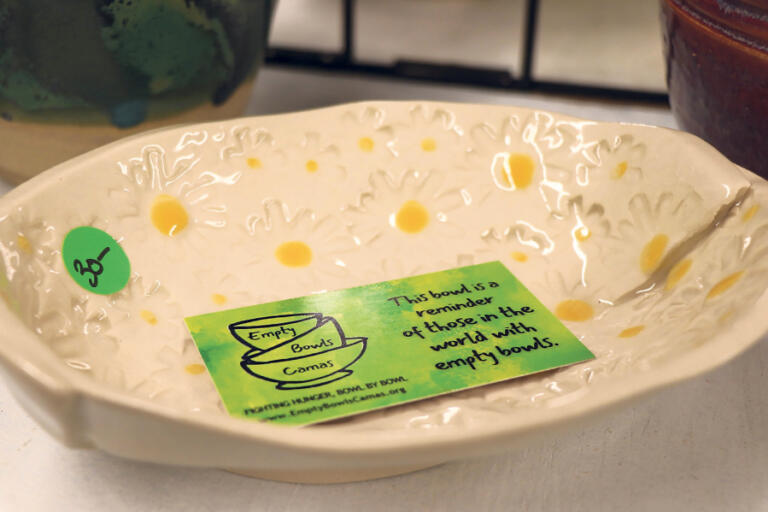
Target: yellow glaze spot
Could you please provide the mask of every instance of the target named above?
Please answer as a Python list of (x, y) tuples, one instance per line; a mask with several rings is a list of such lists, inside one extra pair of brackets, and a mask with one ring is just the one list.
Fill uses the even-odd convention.
[(197, 375), (202, 374), (205, 370), (205, 369), (204, 365), (196, 363), (192, 364), (190, 364), (185, 367), (185, 371), (190, 374), (193, 375)]
[(744, 271), (738, 271), (726, 277), (713, 286), (708, 293), (706, 297), (708, 299), (718, 296), (725, 292), (730, 288), (738, 281), (740, 280), (744, 273)]
[(662, 234), (658, 234), (649, 241), (641, 251), (640, 260), (640, 265), (641, 269), (644, 273), (649, 274), (655, 270), (658, 266), (666, 249), (669, 239), (667, 235)]
[(221, 305), (225, 304), (227, 301), (227, 297), (224, 295), (217, 293), (215, 293), (211, 295), (211, 299), (214, 304)]
[(728, 323), (733, 316), (734, 315), (734, 311), (733, 310), (729, 310), (723, 314), (719, 317), (718, 322), (722, 324)]
[(679, 282), (687, 273), (690, 269), (692, 265), (692, 259), (688, 258), (690, 259), (685, 259), (677, 263), (670, 271), (666, 281), (665, 288), (666, 290), (670, 290), (676, 286)]
[(251, 158), (247, 158), (246, 162), (248, 166), (252, 169), (258, 169), (262, 168), (263, 165), (260, 159), (255, 157), (249, 157)]
[(24, 235), (20, 234), (17, 237), (17, 244), (19, 248), (23, 251), (29, 254), (32, 250), (31, 245), (29, 241)]
[(520, 153), (514, 153), (509, 155), (508, 159), (509, 175), (502, 173), (502, 180), (505, 186), (517, 189), (523, 189), (529, 186), (532, 182), (535, 166), (534, 162), (528, 155)]
[(150, 311), (146, 310), (141, 310), (139, 313), (140, 317), (149, 324), (151, 325), (155, 325), (159, 322), (155, 314)]
[(369, 137), (361, 137), (358, 141), (358, 146), (361, 150), (365, 152), (369, 152), (373, 151), (374, 147), (374, 141)]
[(759, 205), (758, 204), (754, 204), (743, 214), (742, 219), (745, 222), (749, 221), (749, 220), (755, 216), (759, 209)]
[(429, 212), (422, 204), (414, 200), (409, 200), (403, 204), (395, 216), (395, 223), (398, 228), (405, 233), (414, 234), (421, 232), (425, 229), (429, 222)]
[(310, 264), (313, 256), (311, 248), (303, 242), (299, 241), (290, 241), (281, 244), (275, 251), (275, 257), (280, 263), (288, 267), (304, 267)]
[(423, 138), (420, 145), (422, 150), (426, 152), (432, 152), (436, 150), (436, 141), (432, 138)]
[(177, 235), (187, 226), (189, 219), (187, 211), (175, 197), (165, 194), (159, 194), (155, 198), (150, 211), (150, 216), (153, 224), (158, 231), (168, 236), (173, 236)]
[(574, 229), (573, 234), (575, 239), (581, 242), (588, 240), (591, 236), (591, 231), (585, 226), (581, 226)]
[(4, 272), (0, 272), (0, 296), (7, 305), (15, 311), (19, 312), (19, 305), (16, 299), (9, 293), (8, 288), (10, 284)]
[(510, 255), (512, 259), (518, 262), (525, 262), (528, 260), (528, 256), (525, 253), (517, 251), (513, 251)]
[(581, 322), (589, 320), (594, 316), (594, 311), (592, 307), (584, 301), (571, 299), (560, 302), (556, 307), (555, 312), (556, 316), (562, 320), (574, 322)]
[(637, 335), (645, 329), (645, 325), (639, 325), (630, 327), (620, 332), (618, 336), (622, 338), (628, 338), (633, 337)]
[(305, 165), (306, 171), (312, 173), (316, 172), (318, 169), (318, 165), (317, 161), (313, 160), (308, 160)]
[(624, 161), (623, 161), (618, 164), (617, 165), (612, 172), (612, 177), (615, 179), (619, 179), (624, 176), (627, 170), (628, 166), (628, 162)]

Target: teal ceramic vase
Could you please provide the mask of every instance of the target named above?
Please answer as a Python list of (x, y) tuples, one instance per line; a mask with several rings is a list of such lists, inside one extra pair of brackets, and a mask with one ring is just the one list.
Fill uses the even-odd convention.
[(265, 0), (0, 0), (0, 177), (16, 183), (73, 156), (132, 133), (166, 125), (234, 117), (242, 113), (265, 50), (274, 1)]

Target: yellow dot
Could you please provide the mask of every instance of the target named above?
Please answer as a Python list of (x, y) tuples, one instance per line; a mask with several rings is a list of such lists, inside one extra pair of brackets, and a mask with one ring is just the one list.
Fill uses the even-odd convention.
[(307, 266), (311, 263), (313, 256), (311, 248), (303, 242), (299, 241), (290, 241), (281, 244), (275, 251), (275, 258), (282, 264), (289, 267), (303, 267)]
[(17, 237), (17, 244), (19, 248), (23, 251), (27, 253), (31, 253), (32, 250), (31, 245), (29, 241), (24, 235), (20, 234)]
[(305, 165), (307, 172), (313, 173), (317, 171), (318, 169), (318, 165), (317, 161), (313, 160), (308, 160)]
[(246, 162), (248, 166), (252, 169), (258, 169), (262, 168), (262, 163), (260, 159), (255, 157), (249, 157), (251, 158), (247, 158)]
[(211, 299), (214, 304), (221, 305), (225, 304), (227, 301), (227, 297), (224, 295), (217, 293), (215, 293), (211, 295)]
[(205, 366), (201, 364), (197, 363), (193, 363), (195, 364), (190, 364), (185, 367), (185, 371), (190, 374), (193, 375), (197, 375), (202, 374), (205, 370)]
[(395, 223), (398, 228), (405, 233), (414, 234), (421, 232), (425, 229), (429, 222), (429, 212), (422, 204), (414, 200), (408, 200), (400, 208), (395, 217)]
[(149, 324), (151, 325), (155, 325), (159, 322), (155, 314), (150, 311), (146, 310), (141, 310), (139, 313), (141, 318)]
[(373, 151), (374, 145), (374, 141), (369, 137), (361, 137), (358, 141), (358, 146), (361, 150), (365, 152), (369, 152)]
[(432, 152), (436, 150), (436, 141), (432, 138), (423, 138), (420, 145), (422, 150), (426, 152)]
[(733, 286), (736, 282), (740, 280), (744, 273), (744, 271), (738, 271), (726, 277), (713, 286), (708, 293), (706, 297), (708, 300), (723, 293)]
[(622, 177), (623, 177), (627, 170), (628, 166), (628, 162), (624, 161), (622, 161), (614, 168), (612, 172), (612, 176), (614, 179), (618, 179)]
[(525, 253), (517, 251), (513, 251), (510, 255), (513, 260), (520, 262), (525, 262), (528, 260), (528, 256)]
[(583, 242), (587, 240), (591, 237), (591, 231), (585, 226), (580, 226), (574, 229), (573, 234), (574, 238), (578, 241)]
[(666, 249), (669, 239), (667, 235), (662, 234), (658, 234), (651, 239), (644, 247), (641, 252), (640, 259), (640, 268), (644, 273), (649, 274), (655, 270), (658, 266)]
[(584, 301), (571, 299), (560, 302), (556, 307), (555, 312), (556, 316), (562, 320), (576, 322), (582, 322), (591, 319), (594, 315), (594, 311), (592, 307)]
[(620, 332), (618, 336), (622, 338), (626, 338), (633, 337), (637, 335), (645, 329), (645, 325), (639, 325), (630, 327)]
[(721, 324), (727, 323), (733, 316), (734, 314), (734, 310), (729, 310), (723, 314), (719, 317), (718, 322)]
[(758, 211), (760, 207), (758, 204), (754, 204), (746, 211), (745, 212), (742, 217), (743, 222), (746, 222), (753, 218)]
[(509, 169), (509, 176), (506, 172), (502, 174), (502, 181), (506, 187), (517, 189), (523, 189), (527, 187), (531, 184), (535, 168), (534, 161), (527, 155), (520, 153), (514, 153), (509, 155), (507, 161)]
[(165, 194), (159, 194), (155, 198), (150, 211), (150, 215), (152, 222), (158, 231), (168, 236), (173, 236), (177, 235), (187, 226), (189, 219), (187, 211), (175, 197)]
[(666, 290), (670, 290), (676, 286), (679, 282), (687, 273), (690, 269), (692, 265), (692, 259), (684, 259), (676, 264), (670, 271), (666, 281), (665, 288)]

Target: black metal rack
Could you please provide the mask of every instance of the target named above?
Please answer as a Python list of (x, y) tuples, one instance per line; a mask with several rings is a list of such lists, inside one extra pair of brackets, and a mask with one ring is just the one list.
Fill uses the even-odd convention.
[(439, 82), (497, 89), (590, 97), (614, 100), (641, 101), (652, 103), (668, 103), (668, 94), (659, 92), (580, 84), (567, 82), (539, 80), (533, 76), (532, 69), (535, 52), (535, 39), (538, 22), (539, 0), (526, 0), (522, 70), (518, 77), (503, 69), (444, 64), (412, 60), (398, 60), (391, 66), (356, 60), (354, 48), (355, 0), (343, 0), (343, 46), (341, 52), (324, 52), (301, 48), (271, 47), (267, 49), (266, 62), (273, 65), (376, 75), (391, 78)]

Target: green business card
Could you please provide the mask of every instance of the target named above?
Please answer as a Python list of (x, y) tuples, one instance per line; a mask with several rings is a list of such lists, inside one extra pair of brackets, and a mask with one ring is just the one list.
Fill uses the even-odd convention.
[(225, 404), (231, 415), (300, 426), (535, 373), (594, 358), (593, 354), (498, 261), (401, 279), (187, 318), (186, 323)]

